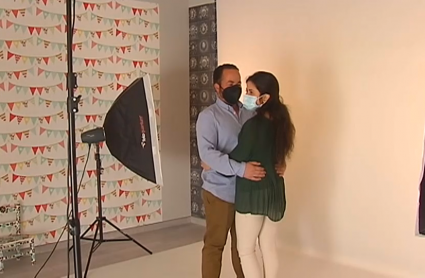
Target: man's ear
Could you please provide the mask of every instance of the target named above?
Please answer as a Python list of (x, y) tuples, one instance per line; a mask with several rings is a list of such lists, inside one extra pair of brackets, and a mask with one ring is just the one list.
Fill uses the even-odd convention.
[(217, 94), (220, 90), (220, 85), (216, 83), (214, 84), (214, 88)]

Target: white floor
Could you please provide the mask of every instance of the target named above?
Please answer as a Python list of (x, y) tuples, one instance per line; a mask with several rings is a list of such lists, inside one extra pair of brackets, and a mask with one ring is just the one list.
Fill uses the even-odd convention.
[[(201, 278), (200, 270), (202, 242), (198, 243), (156, 254), (96, 269), (91, 270), (88, 276), (90, 278), (120, 277), (133, 278), (171, 278)], [(281, 273), (279, 277), (290, 278), (389, 278), (384, 276), (374, 274), (338, 265), (301, 255), (282, 251), (281, 258)], [(221, 278), (234, 278), (235, 276), (231, 267), (229, 250), (227, 248), (223, 257), (223, 266)]]

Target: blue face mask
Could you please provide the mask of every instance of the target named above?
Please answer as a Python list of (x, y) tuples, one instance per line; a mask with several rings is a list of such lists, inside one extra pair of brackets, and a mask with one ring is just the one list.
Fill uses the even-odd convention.
[(254, 110), (260, 107), (257, 103), (258, 98), (257, 97), (245, 94), (243, 100), (243, 106), (248, 110)]

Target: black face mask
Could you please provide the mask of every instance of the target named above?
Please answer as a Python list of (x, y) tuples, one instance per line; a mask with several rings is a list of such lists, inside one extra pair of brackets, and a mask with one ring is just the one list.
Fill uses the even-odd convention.
[(242, 93), (242, 89), (241, 86), (237, 85), (233, 85), (235, 86), (228, 87), (223, 90), (223, 97), (226, 102), (230, 105), (234, 105), (238, 103), (239, 100)]

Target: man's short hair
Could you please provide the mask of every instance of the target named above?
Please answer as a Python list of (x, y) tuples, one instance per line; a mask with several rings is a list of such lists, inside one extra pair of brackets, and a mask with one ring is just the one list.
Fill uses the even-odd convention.
[(218, 84), (222, 81), (221, 80), (223, 74), (223, 71), (227, 69), (237, 70), (239, 71), (238, 67), (236, 65), (232, 64), (222, 64), (215, 69), (213, 73), (213, 84)]

